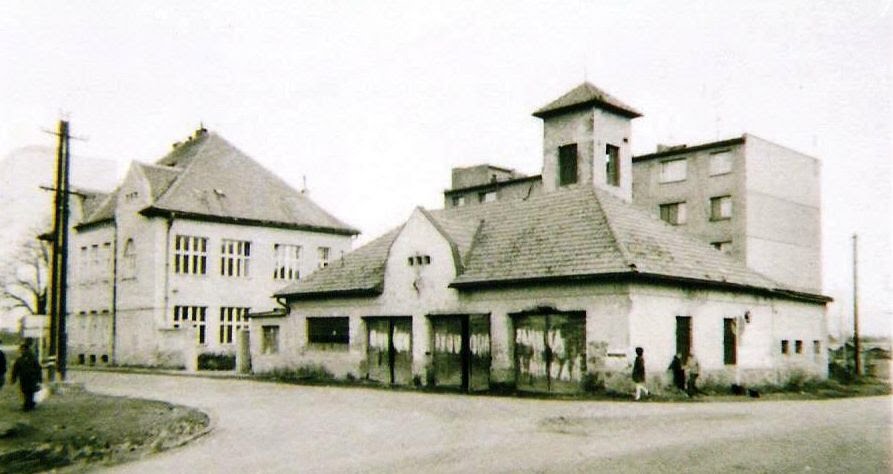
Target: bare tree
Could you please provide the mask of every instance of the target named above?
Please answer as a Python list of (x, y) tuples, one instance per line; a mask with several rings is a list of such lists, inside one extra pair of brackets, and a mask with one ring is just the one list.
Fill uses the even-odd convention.
[(29, 314), (47, 314), (47, 287), (50, 253), (47, 243), (37, 239), (38, 231), (34, 230), (17, 246), (13, 257), (0, 274), (0, 308), (9, 311), (20, 309)]

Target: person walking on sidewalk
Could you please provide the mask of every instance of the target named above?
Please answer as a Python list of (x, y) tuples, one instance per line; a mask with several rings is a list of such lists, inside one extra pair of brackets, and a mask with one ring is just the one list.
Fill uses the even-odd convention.
[(636, 352), (636, 356), (633, 367), (632, 375), (632, 379), (635, 384), (635, 400), (639, 401), (643, 392), (647, 396), (651, 394), (644, 385), (646, 380), (644, 359), (643, 355), (644, 351), (642, 347), (636, 347), (635, 352)]

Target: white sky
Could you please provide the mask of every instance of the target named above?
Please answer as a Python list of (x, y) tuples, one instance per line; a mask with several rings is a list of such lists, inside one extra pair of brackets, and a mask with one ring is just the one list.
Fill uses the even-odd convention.
[(889, 333), (893, 317), (891, 172), (893, 25), (890, 1), (614, 2), (310, 2), (224, 2), (0, 1), (0, 157), (25, 144), (53, 144), (52, 137), (41, 132), (67, 113), (74, 133), (90, 139), (72, 144), (73, 153), (118, 160), (123, 170), (130, 159), (153, 162), (203, 122), (298, 188), (305, 174), (313, 200), (364, 232), (361, 243), (402, 222), (416, 205), (439, 208), (453, 167), (489, 162), (536, 174), (541, 164), (541, 122), (529, 113), (587, 79), (646, 114), (634, 122), (632, 142), (635, 154), (652, 151), (656, 143), (697, 143), (751, 133), (820, 158), (823, 164), (825, 291), (839, 300), (829, 315), (833, 326), (851, 327), (851, 234), (860, 234), (860, 312), (866, 332)]

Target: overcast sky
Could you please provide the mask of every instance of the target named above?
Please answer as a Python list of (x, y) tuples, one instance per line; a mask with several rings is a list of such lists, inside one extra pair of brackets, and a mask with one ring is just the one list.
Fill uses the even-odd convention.
[(311, 197), (338, 217), (364, 231), (360, 244), (405, 220), (415, 206), (440, 207), (452, 167), (488, 162), (532, 174), (540, 173), (542, 126), (530, 113), (586, 79), (645, 113), (633, 125), (632, 146), (636, 155), (652, 151), (657, 143), (699, 143), (751, 133), (820, 158), (823, 164), (823, 225), (825, 292), (840, 300), (830, 312), (831, 327), (851, 326), (851, 235), (860, 234), (860, 310), (866, 332), (889, 332), (893, 314), (891, 268), (893, 109), (891, 105), (893, 38), (890, 1), (827, 2), (813, 1), (729, 2), (398, 2), (228, 2), (0, 1), (0, 157), (25, 144), (53, 144), (52, 137), (41, 132), (67, 113), (74, 134), (88, 138), (72, 144), (73, 153), (116, 160), (122, 173), (130, 160), (154, 162), (202, 123), (299, 188), (305, 175)]

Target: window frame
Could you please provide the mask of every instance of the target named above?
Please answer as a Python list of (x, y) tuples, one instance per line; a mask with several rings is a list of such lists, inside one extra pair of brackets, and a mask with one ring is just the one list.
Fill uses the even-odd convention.
[(558, 187), (573, 185), (579, 182), (579, 152), (577, 143), (571, 143), (558, 147)]
[(296, 281), (301, 279), (301, 263), (303, 250), (302, 245), (278, 243), (274, 243), (273, 247), (274, 259), (273, 279), (277, 280)]
[[(734, 209), (731, 195), (723, 195), (711, 197), (709, 201), (710, 211), (710, 221), (720, 221), (732, 219)], [(728, 208), (727, 216), (723, 209), (723, 203), (728, 202)]]
[[(682, 158), (675, 158), (662, 161), (659, 163), (658, 181), (660, 184), (675, 183), (687, 181), (687, 164), (688, 158), (684, 157)], [(675, 165), (673, 164), (682, 166), (681, 178), (673, 176), (669, 173), (670, 166)]]
[[(718, 150), (710, 153), (708, 160), (708, 175), (712, 177), (715, 176), (721, 176), (731, 174), (734, 169), (734, 162), (733, 164), (734, 156), (731, 150)], [(718, 166), (714, 166), (718, 157), (723, 157), (727, 158), (727, 170), (725, 166), (717, 171)]]
[[(672, 225), (683, 225), (687, 223), (687, 206), (686, 201), (680, 201), (676, 202), (666, 203), (659, 205), (659, 217), (665, 222)], [(665, 209), (667, 215), (665, 220)], [(680, 220), (680, 210), (682, 211)], [(675, 219), (671, 219), (671, 217), (675, 217)]]
[(326, 246), (317, 247), (317, 258), (318, 256), (317, 266), (321, 269), (326, 267), (330, 265), (330, 260), (331, 248)]
[(267, 355), (274, 354), (278, 354), (279, 352), (280, 325), (261, 325), (261, 354)]
[(737, 365), (738, 341), (737, 326), (738, 322), (737, 318), (723, 318), (723, 359), (724, 365)]
[(225, 238), (221, 239), (220, 250), (220, 275), (225, 277), (240, 278), (250, 278), (251, 241), (235, 239), (229, 239)]
[(174, 273), (182, 275), (207, 275), (208, 271), (208, 243), (209, 239), (206, 237), (182, 234), (176, 234), (174, 241)]
[[(347, 316), (315, 316), (306, 318), (306, 340), (308, 345), (313, 346), (348, 347), (350, 343), (350, 318)], [(330, 330), (332, 334), (322, 334)]]
[(248, 307), (227, 307), (219, 307), (218, 334), (218, 340), (220, 344), (231, 344), (235, 343), (235, 335), (239, 329), (248, 329), (249, 325), (247, 316), (250, 310)]
[(605, 144), (605, 183), (611, 186), (618, 187), (621, 185), (621, 176), (620, 147), (612, 144)]
[(196, 343), (200, 345), (207, 345), (208, 338), (207, 335), (207, 306), (189, 305), (175, 305), (173, 309), (172, 324), (173, 328), (179, 328), (181, 324), (191, 323), (193, 328), (196, 328)]

